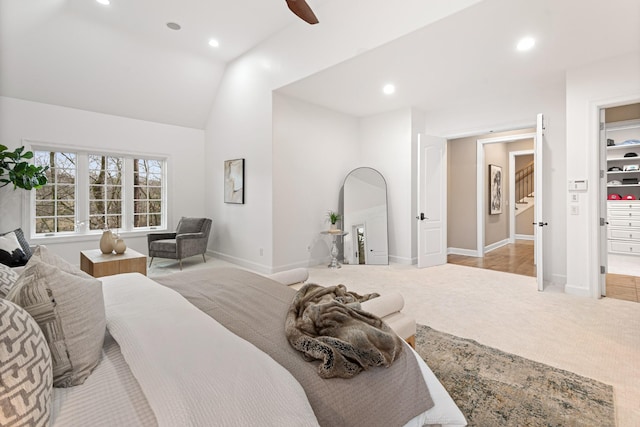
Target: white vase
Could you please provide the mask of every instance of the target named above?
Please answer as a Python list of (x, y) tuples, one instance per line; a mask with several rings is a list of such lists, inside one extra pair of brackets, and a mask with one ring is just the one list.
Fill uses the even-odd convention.
[(331, 224), (330, 225), (330, 230), (337, 230), (337, 224), (333, 223)]
[(117, 239), (117, 241), (114, 247), (116, 254), (123, 254), (126, 250), (126, 245), (123, 239), (119, 238), (121, 239)]
[(100, 249), (103, 254), (107, 254), (112, 253), (114, 244), (113, 246), (114, 240), (113, 242), (112, 232), (109, 230), (105, 230), (100, 240), (100, 244), (99, 245)]

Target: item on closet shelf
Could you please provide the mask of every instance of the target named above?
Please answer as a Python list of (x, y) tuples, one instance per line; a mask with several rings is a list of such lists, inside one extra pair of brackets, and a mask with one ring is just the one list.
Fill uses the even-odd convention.
[(630, 165), (624, 165), (623, 167), (623, 171), (638, 171), (640, 168), (638, 164), (632, 164)]
[(624, 157), (638, 157), (638, 154), (634, 152), (629, 152), (624, 155)]
[(628, 194), (622, 197), (624, 198), (622, 199), (627, 200), (636, 200), (636, 196), (632, 194)]
[(612, 139), (607, 139), (607, 146), (613, 146), (615, 145), (615, 141)]
[(613, 167), (608, 168), (608, 171), (622, 171), (622, 169), (621, 168), (617, 166), (613, 166)]
[(634, 185), (639, 183), (639, 182), (638, 178), (623, 178), (622, 183), (624, 185)]
[(633, 145), (640, 144), (640, 140), (636, 139), (628, 139), (630, 140), (626, 140), (619, 145)]
[(608, 195), (608, 200), (622, 200), (622, 197), (618, 194), (613, 193)]
[(617, 180), (612, 180), (608, 182), (607, 181), (607, 185), (622, 185), (621, 181)]

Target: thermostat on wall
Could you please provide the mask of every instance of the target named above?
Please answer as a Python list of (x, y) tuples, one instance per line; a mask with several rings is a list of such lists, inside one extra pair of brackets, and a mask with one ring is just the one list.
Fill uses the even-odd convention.
[(568, 183), (568, 190), (571, 191), (586, 191), (587, 189), (587, 180), (569, 180)]

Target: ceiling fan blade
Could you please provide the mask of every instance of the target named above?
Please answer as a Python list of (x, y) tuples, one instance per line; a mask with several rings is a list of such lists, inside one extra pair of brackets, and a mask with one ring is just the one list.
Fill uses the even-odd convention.
[(310, 24), (315, 24), (320, 23), (312, 10), (305, 0), (286, 0), (287, 5), (292, 12), (306, 22)]

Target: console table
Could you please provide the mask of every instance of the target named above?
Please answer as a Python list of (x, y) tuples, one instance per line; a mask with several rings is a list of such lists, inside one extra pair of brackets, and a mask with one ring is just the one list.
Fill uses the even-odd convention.
[(147, 270), (146, 265), (146, 256), (127, 247), (126, 253), (120, 254), (104, 254), (98, 249), (81, 251), (80, 262), (80, 266), (81, 270), (96, 278), (106, 276), (124, 273), (137, 272), (146, 275)]
[(337, 240), (338, 237), (343, 237), (349, 233), (341, 230), (322, 231), (321, 234), (329, 235), (332, 236), (331, 259), (331, 263), (327, 266), (330, 268), (341, 268), (341, 266), (338, 262), (337, 257), (338, 253)]

